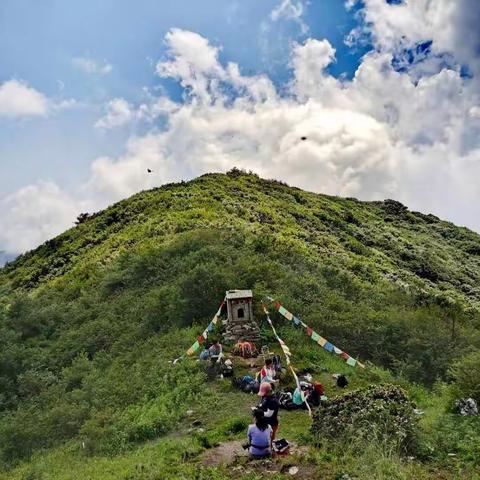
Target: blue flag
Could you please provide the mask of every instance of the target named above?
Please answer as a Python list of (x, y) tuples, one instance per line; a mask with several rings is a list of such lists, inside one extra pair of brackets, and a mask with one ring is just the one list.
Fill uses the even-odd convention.
[(331, 343), (327, 341), (327, 342), (324, 346), (325, 350), (327, 350), (329, 352), (333, 352), (334, 348), (334, 347)]

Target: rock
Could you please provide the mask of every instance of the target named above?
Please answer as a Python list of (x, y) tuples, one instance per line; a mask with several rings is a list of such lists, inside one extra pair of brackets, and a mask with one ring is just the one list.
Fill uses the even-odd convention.
[(192, 410), (187, 410), (186, 413), (187, 416), (189, 416), (193, 415), (194, 411)]
[(296, 475), (298, 473), (299, 469), (297, 466), (293, 466), (289, 468), (288, 473), (291, 475)]
[(202, 423), (202, 421), (198, 419), (196, 420), (194, 420), (191, 425), (194, 427), (200, 426)]

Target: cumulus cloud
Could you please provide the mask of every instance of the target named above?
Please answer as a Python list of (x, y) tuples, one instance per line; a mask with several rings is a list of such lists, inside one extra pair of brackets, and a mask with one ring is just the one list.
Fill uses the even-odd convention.
[(20, 80), (12, 79), (0, 84), (0, 116), (13, 118), (35, 116), (43, 116), (47, 115), (49, 108), (49, 102), (46, 96), (37, 90), (27, 85), (27, 83)]
[(105, 115), (95, 123), (95, 127), (101, 129), (110, 129), (128, 124), (134, 118), (134, 112), (131, 105), (123, 98), (116, 98), (108, 102)]
[(44, 117), (62, 110), (66, 110), (77, 106), (76, 99), (49, 98), (41, 92), (31, 87), (24, 81), (12, 79), (0, 84), (0, 118), (3, 117), (7, 119), (15, 119), (31, 117)]
[[(426, 40), (431, 40), (433, 52), (439, 54), (452, 53), (458, 63), (468, 65), (480, 74), (480, 36), (478, 32), (478, 27), (480, 20), (480, 3), (476, 0), (460, 0), (453, 2), (449, 0), (426, 0), (404, 1), (393, 4), (384, 0), (363, 0), (362, 14), (364, 18), (363, 31), (369, 33), (375, 47), (382, 51), (397, 52)], [(356, 1), (348, 0), (346, 5), (351, 7)], [(353, 34), (359, 37), (359, 29)]]
[[(309, 39), (292, 47), (293, 78), (289, 95), (280, 96), (268, 78), (261, 76), (243, 76), (236, 64), (221, 65), (218, 58), (219, 49), (197, 34), (174, 29), (166, 37), (170, 56), (158, 64), (157, 74), (177, 79), (188, 94), (185, 104), (169, 114), (166, 130), (129, 141), (126, 155), (116, 159), (101, 159), (94, 163), (94, 181), (91, 187), (119, 198), (149, 186), (152, 181), (171, 181), (214, 170), (225, 170), (234, 165), (256, 171), (262, 175), (281, 178), (303, 187), (332, 194), (355, 195), (365, 199), (396, 197), (412, 206), (475, 225), (473, 200), (480, 191), (473, 185), (468, 196), (462, 185), (469, 175), (476, 175), (480, 151), (472, 136), (478, 129), (475, 98), (470, 82), (453, 69), (444, 69), (419, 80), (411, 77), (408, 72), (398, 72), (392, 66), (392, 52), (374, 51), (365, 57), (352, 81), (341, 81), (327, 74), (326, 68), (334, 59), (335, 51), (326, 40)], [(143, 169), (149, 165), (159, 173), (154, 179), (142, 175)], [(307, 136), (307, 141), (301, 141), (300, 136)], [(138, 175), (132, 174), (138, 166)], [(447, 203), (442, 200), (451, 195)]]
[(39, 182), (39, 183), (25, 187), (3, 199), (0, 203), (0, 244), (6, 251), (15, 252), (22, 252), (32, 248), (72, 226), (76, 216), (90, 206), (84, 201), (78, 201), (51, 182)]
[(113, 70), (113, 66), (105, 60), (100, 61), (89, 57), (83, 57), (74, 57), (72, 60), (72, 65), (79, 70), (88, 75), (96, 75), (103, 76), (109, 74)]
[[(122, 156), (95, 158), (88, 181), (77, 193), (77, 198), (89, 198), (91, 208), (98, 208), (143, 189), (213, 171), (226, 171), (234, 166), (253, 170), (265, 177), (274, 177), (313, 191), (369, 199), (397, 198), (415, 209), (433, 213), (480, 230), (478, 210), (480, 163), (480, 99), (473, 79), (466, 77), (454, 66), (446, 66), (419, 76), (410, 71), (395, 69), (396, 42), (388, 46), (388, 38), (400, 35), (392, 25), (391, 33), (386, 32), (385, 48), (376, 48), (364, 57), (352, 81), (331, 77), (327, 68), (335, 59), (335, 51), (328, 41), (312, 39), (292, 45), (290, 63), (293, 77), (285, 92), (278, 92), (271, 80), (263, 75), (244, 76), (236, 63), (223, 64), (219, 59), (220, 48), (194, 32), (173, 29), (166, 36), (167, 54), (156, 66), (156, 75), (176, 79), (184, 88), (184, 101), (180, 105), (162, 97), (137, 105), (131, 105), (121, 99), (114, 99), (103, 121), (105, 125), (121, 124), (132, 117), (150, 119), (163, 114), (165, 122), (161, 129), (153, 125), (145, 135), (130, 137)], [(58, 216), (50, 214), (48, 218), (66, 218), (71, 223), (83, 204), (63, 192), (56, 191), (57, 198), (65, 195), (63, 202), (51, 202), (51, 188), (37, 188), (32, 196), (46, 196), (45, 210), (63, 208)], [(16, 237), (15, 228), (31, 239), (29, 245), (46, 238), (50, 231), (40, 230), (35, 218), (19, 216), (19, 226), (32, 222), (33, 229), (9, 225), (9, 236)], [(16, 197), (3, 204), (9, 218), (17, 201)], [(154, 174), (145, 173), (148, 167)]]
[(95, 122), (94, 126), (101, 130), (110, 130), (128, 125), (135, 122), (142, 122), (149, 124), (153, 122), (160, 117), (167, 116), (178, 109), (180, 105), (165, 97), (158, 98), (150, 97), (147, 101), (137, 106), (133, 105), (123, 98), (115, 98), (109, 101), (105, 106), (105, 114)]

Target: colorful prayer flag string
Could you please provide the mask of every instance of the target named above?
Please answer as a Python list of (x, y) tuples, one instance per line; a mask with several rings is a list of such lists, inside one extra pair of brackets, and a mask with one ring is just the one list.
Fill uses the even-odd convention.
[[(193, 344), (186, 352), (187, 356), (191, 356), (195, 354), (199, 349), (201, 344), (203, 344), (208, 337), (209, 332), (212, 332), (220, 317), (222, 309), (225, 302), (225, 298), (220, 305), (218, 310), (211, 321), (202, 333), (202, 334), (198, 336), (196, 341)], [(186, 356), (182, 355), (173, 361), (174, 365), (180, 360)]]
[(299, 380), (297, 375), (291, 363), (290, 358), (291, 354), (290, 350), (283, 340), (279, 337), (273, 324), (269, 316), (269, 313), (264, 304), (262, 302), (262, 307), (266, 316), (268, 324), (270, 325), (274, 334), (284, 353), (286, 360), (287, 365), (291, 372), (294, 378), (296, 385), (302, 396), (302, 399), (305, 403), (309, 412), (309, 415), (312, 416), (312, 412), (304, 393), (301, 388)]
[(358, 366), (361, 368), (366, 368), (363, 364), (346, 353), (322, 337), (310, 327), (282, 306), (279, 301), (275, 301), (271, 300), (280, 314), (288, 320), (293, 322), (295, 326), (301, 325), (305, 329), (308, 336), (319, 345), (323, 347), (327, 351), (339, 355), (348, 365), (353, 367)]

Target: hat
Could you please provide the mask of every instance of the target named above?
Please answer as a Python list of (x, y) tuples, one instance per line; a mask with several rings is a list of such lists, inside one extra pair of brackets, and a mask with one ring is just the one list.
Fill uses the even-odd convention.
[(271, 392), (272, 388), (271, 384), (267, 382), (262, 382), (259, 389), (258, 395), (260, 396), (264, 396), (269, 393)]

